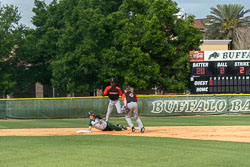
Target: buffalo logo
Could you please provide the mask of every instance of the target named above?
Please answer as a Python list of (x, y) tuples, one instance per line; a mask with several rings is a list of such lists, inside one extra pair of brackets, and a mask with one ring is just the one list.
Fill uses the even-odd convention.
[(215, 58), (219, 57), (219, 53), (215, 52), (209, 56), (209, 60), (212, 58), (217, 59)]

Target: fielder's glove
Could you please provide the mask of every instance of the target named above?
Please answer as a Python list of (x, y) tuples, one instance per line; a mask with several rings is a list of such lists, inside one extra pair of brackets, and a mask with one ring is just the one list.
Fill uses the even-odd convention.
[(127, 114), (131, 111), (130, 110), (127, 106), (123, 106), (123, 109), (122, 109), (125, 114)]

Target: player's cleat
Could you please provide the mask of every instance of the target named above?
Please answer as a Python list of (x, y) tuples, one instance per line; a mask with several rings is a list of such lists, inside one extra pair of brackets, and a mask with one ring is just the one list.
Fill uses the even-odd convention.
[(133, 127), (131, 128), (132, 132), (135, 132), (135, 128)]
[(127, 127), (122, 125), (122, 129), (125, 130), (127, 130)]
[(145, 129), (146, 128), (142, 127), (140, 132), (143, 133), (144, 133)]

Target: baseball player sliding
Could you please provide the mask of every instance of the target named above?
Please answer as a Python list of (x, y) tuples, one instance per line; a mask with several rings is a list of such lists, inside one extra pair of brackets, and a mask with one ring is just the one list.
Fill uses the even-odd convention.
[(89, 114), (90, 121), (89, 124), (89, 130), (90, 132), (93, 125), (96, 129), (103, 131), (114, 131), (112, 130), (118, 131), (127, 130), (127, 128), (125, 126), (117, 124), (117, 125), (112, 124), (103, 120), (102, 121), (102, 117), (98, 115), (96, 115), (92, 112), (87, 113)]
[(122, 95), (121, 89), (117, 86), (116, 85), (116, 81), (115, 77), (112, 77), (110, 81), (111, 85), (106, 87), (103, 94), (105, 96), (107, 95), (109, 98), (110, 99), (106, 115), (106, 121), (108, 122), (111, 115), (112, 111), (114, 107), (115, 106), (117, 110), (117, 113), (120, 114), (122, 113), (121, 108), (119, 97), (120, 96)]
[(126, 86), (124, 90), (124, 94), (122, 96), (122, 100), (124, 104), (124, 109), (123, 109), (125, 112), (127, 107), (129, 109), (128, 112), (125, 113), (125, 118), (133, 133), (135, 130), (135, 128), (131, 119), (131, 115), (134, 114), (134, 117), (137, 123), (141, 133), (144, 133), (145, 129), (141, 120), (138, 115), (138, 109), (137, 98), (136, 94), (132, 91), (131, 90), (129, 86)]

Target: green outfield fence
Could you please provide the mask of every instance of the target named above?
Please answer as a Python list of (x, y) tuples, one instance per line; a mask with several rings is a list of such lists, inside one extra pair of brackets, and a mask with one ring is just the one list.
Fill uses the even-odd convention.
[[(213, 115), (226, 114), (230, 115), (235, 114), (250, 114), (250, 94), (235, 94), (227, 95), (219, 94), (217, 95), (153, 95), (138, 96), (139, 112), (140, 116), (174, 116), (197, 115)], [(109, 101), (109, 99), (105, 97), (72, 97), (70, 98), (37, 98), (3, 99), (0, 100), (0, 118), (5, 119), (29, 119), (40, 118), (38, 119), (47, 118), (78, 118), (87, 117), (88, 111), (93, 111), (98, 114), (105, 115)], [(117, 114), (116, 109), (114, 109), (112, 115), (113, 116), (122, 116)]]

